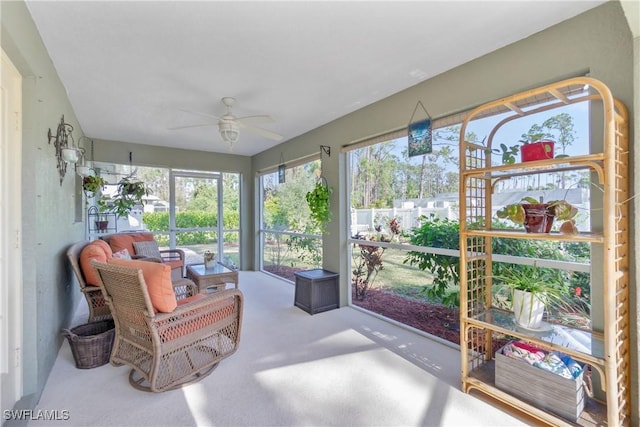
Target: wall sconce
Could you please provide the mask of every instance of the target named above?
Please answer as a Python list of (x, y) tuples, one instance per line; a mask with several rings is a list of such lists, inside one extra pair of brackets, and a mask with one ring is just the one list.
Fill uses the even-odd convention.
[[(73, 143), (73, 138), (71, 134), (73, 130), (72, 126), (64, 122), (64, 114), (57, 128), (57, 131), (55, 137), (53, 136), (50, 127), (48, 131), (48, 143), (51, 144), (52, 139), (54, 142), (54, 146), (56, 150), (57, 166), (60, 178), (60, 184), (61, 186), (66, 172), (68, 162), (75, 158), (77, 162), (78, 154)], [(70, 137), (73, 145), (69, 149), (68, 141)], [(75, 151), (72, 153), (68, 150)]]
[(80, 149), (76, 148), (64, 148), (62, 151), (62, 156), (64, 161), (68, 163), (76, 163), (82, 156)]
[[(85, 154), (86, 153), (85, 148), (79, 146), (84, 137), (87, 141), (90, 139), (83, 135), (79, 139), (78, 143), (78, 147), (74, 149), (76, 153), (76, 157), (81, 161), (79, 163), (76, 159), (75, 168), (76, 172), (80, 177), (84, 177), (92, 175), (95, 173), (91, 166), (85, 163), (86, 159)], [(93, 158), (93, 141), (89, 140), (91, 141), (92, 153)]]

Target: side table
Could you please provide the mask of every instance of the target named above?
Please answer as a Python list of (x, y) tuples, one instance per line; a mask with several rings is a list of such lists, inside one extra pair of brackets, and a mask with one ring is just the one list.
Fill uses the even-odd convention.
[(294, 305), (306, 311), (311, 315), (333, 309), (338, 308), (339, 302), (339, 292), (338, 285), (339, 274), (321, 269), (314, 269), (295, 273), (296, 280)]
[(218, 262), (211, 268), (205, 268), (205, 264), (190, 264), (186, 266), (186, 276), (190, 279), (198, 286), (201, 293), (223, 289), (226, 287), (226, 283), (234, 283), (237, 290), (238, 286), (238, 271), (230, 269)]

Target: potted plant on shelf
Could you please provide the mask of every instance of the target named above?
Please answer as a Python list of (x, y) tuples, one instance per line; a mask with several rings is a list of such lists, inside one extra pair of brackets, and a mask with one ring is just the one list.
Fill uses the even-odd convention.
[(111, 212), (112, 207), (109, 203), (109, 197), (105, 195), (102, 195), (96, 199), (96, 205), (89, 208), (89, 214), (94, 214), (96, 219), (95, 220), (95, 230), (100, 233), (105, 232), (108, 228), (109, 222), (108, 213)]
[(540, 329), (543, 320), (545, 308), (555, 305), (560, 307), (564, 302), (564, 296), (568, 294), (568, 289), (558, 271), (537, 267), (534, 263), (531, 267), (527, 265), (509, 266), (501, 268), (501, 274), (494, 276), (494, 280), (498, 281), (498, 286), (502, 285), (498, 294), (504, 289), (508, 290), (515, 321), (519, 326), (530, 329)]
[(113, 210), (117, 215), (119, 217), (126, 217), (135, 205), (142, 205), (143, 201), (143, 197), (150, 194), (150, 191), (143, 182), (135, 181), (131, 181), (130, 177), (124, 177), (118, 184), (117, 192), (111, 200), (113, 206)]
[(555, 143), (553, 140), (546, 138), (541, 134), (524, 134), (519, 142), (523, 143), (520, 149), (522, 163), (526, 162), (539, 160), (550, 159), (554, 158), (554, 147)]
[(567, 201), (563, 200), (557, 200), (545, 203), (541, 200), (536, 200), (534, 197), (526, 196), (518, 203), (507, 205), (497, 211), (496, 215), (501, 219), (508, 219), (516, 224), (524, 226), (527, 233), (550, 233), (554, 220), (564, 221), (559, 227), (559, 231), (564, 234), (576, 234), (578, 231), (575, 225), (575, 217), (577, 213), (577, 209)]
[(306, 193), (305, 198), (309, 207), (312, 221), (319, 227), (321, 232), (324, 232), (326, 228), (326, 224), (331, 220), (331, 215), (329, 198), (333, 191), (333, 188), (328, 186), (325, 178), (321, 177), (317, 182), (313, 190)]

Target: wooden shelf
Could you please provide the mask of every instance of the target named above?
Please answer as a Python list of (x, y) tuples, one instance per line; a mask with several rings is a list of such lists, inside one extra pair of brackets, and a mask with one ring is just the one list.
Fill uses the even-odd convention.
[(587, 155), (549, 159), (505, 165), (498, 165), (486, 168), (481, 168), (467, 169), (461, 173), (461, 178), (464, 179), (472, 177), (494, 180), (511, 178), (511, 177), (540, 174), (556, 173), (590, 169), (602, 174), (604, 156), (601, 152), (600, 154)]
[(471, 229), (467, 229), (464, 233), (468, 236), (474, 236), (495, 237), (515, 239), (538, 240), (564, 241), (598, 243), (603, 243), (604, 237), (602, 233), (586, 233), (586, 232), (575, 234), (563, 234), (555, 232), (547, 233), (527, 233), (524, 231), (518, 230), (496, 229), (487, 230)]
[[(460, 134), (460, 307), (462, 383), (465, 392), (476, 390), (486, 394), (549, 425), (576, 425), (567, 419), (551, 413), (536, 405), (535, 399), (520, 398), (520, 392), (510, 393), (496, 386), (494, 360), (495, 356), (494, 339), (506, 336), (530, 342), (543, 349), (560, 351), (589, 366), (598, 375), (605, 402), (597, 402), (591, 397), (578, 421), (579, 425), (600, 425), (617, 426), (630, 424), (630, 393), (629, 270), (629, 251), (628, 118), (626, 108), (614, 98), (607, 87), (595, 79), (580, 77), (548, 85), (485, 104), (473, 110), (462, 124)], [(603, 332), (586, 331), (562, 325), (547, 324), (540, 330), (530, 330), (516, 326), (513, 313), (491, 307), (492, 286), (491, 267), (494, 261), (492, 238), (585, 243), (601, 245), (601, 259), (591, 259), (603, 281), (596, 283), (592, 277), (591, 287), (603, 308)], [(474, 228), (473, 224), (492, 224), (492, 203), (496, 183), (509, 178), (571, 171), (585, 170), (597, 175), (602, 191), (602, 232), (583, 232), (574, 235), (557, 233), (539, 234), (517, 230)], [(500, 127), (517, 118), (584, 101), (601, 103), (603, 107), (603, 149), (601, 153), (503, 165), (491, 165), (491, 150), (493, 138)], [(501, 118), (490, 132), (485, 147), (465, 141), (469, 121), (508, 112)], [(540, 264), (549, 264), (548, 260), (541, 260)], [(552, 265), (544, 265), (548, 268), (560, 268)]]
[(491, 308), (467, 319), (467, 325), (483, 329), (490, 329), (496, 332), (532, 342), (566, 353), (579, 360), (591, 364), (604, 366), (604, 348), (602, 334), (558, 324), (546, 324), (539, 330), (532, 330), (519, 327), (516, 323), (512, 312), (495, 308)]
[[(544, 423), (556, 426), (595, 426), (602, 425), (602, 420), (606, 420), (607, 416), (607, 409), (605, 404), (587, 396), (585, 403), (585, 407), (580, 417), (576, 423), (570, 422), (559, 418), (555, 415), (536, 407), (535, 403), (531, 403), (523, 400), (520, 401), (518, 410), (522, 411)], [(489, 395), (508, 405), (511, 405), (512, 395), (498, 388), (495, 383), (495, 362), (491, 360), (475, 369), (470, 372), (466, 386), (465, 392), (469, 392), (474, 389)]]

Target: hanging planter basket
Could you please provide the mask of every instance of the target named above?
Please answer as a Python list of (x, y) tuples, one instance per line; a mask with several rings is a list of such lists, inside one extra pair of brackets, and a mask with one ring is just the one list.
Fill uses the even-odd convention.
[(328, 186), (326, 179), (321, 176), (318, 180), (313, 190), (308, 192), (305, 197), (310, 210), (311, 220), (319, 226), (320, 230), (324, 232), (327, 223), (331, 221), (331, 216), (330, 203), (329, 199), (332, 192), (333, 192), (333, 188)]
[(87, 198), (92, 198), (99, 194), (106, 183), (106, 181), (102, 177), (95, 175), (89, 175), (83, 177), (83, 190)]

